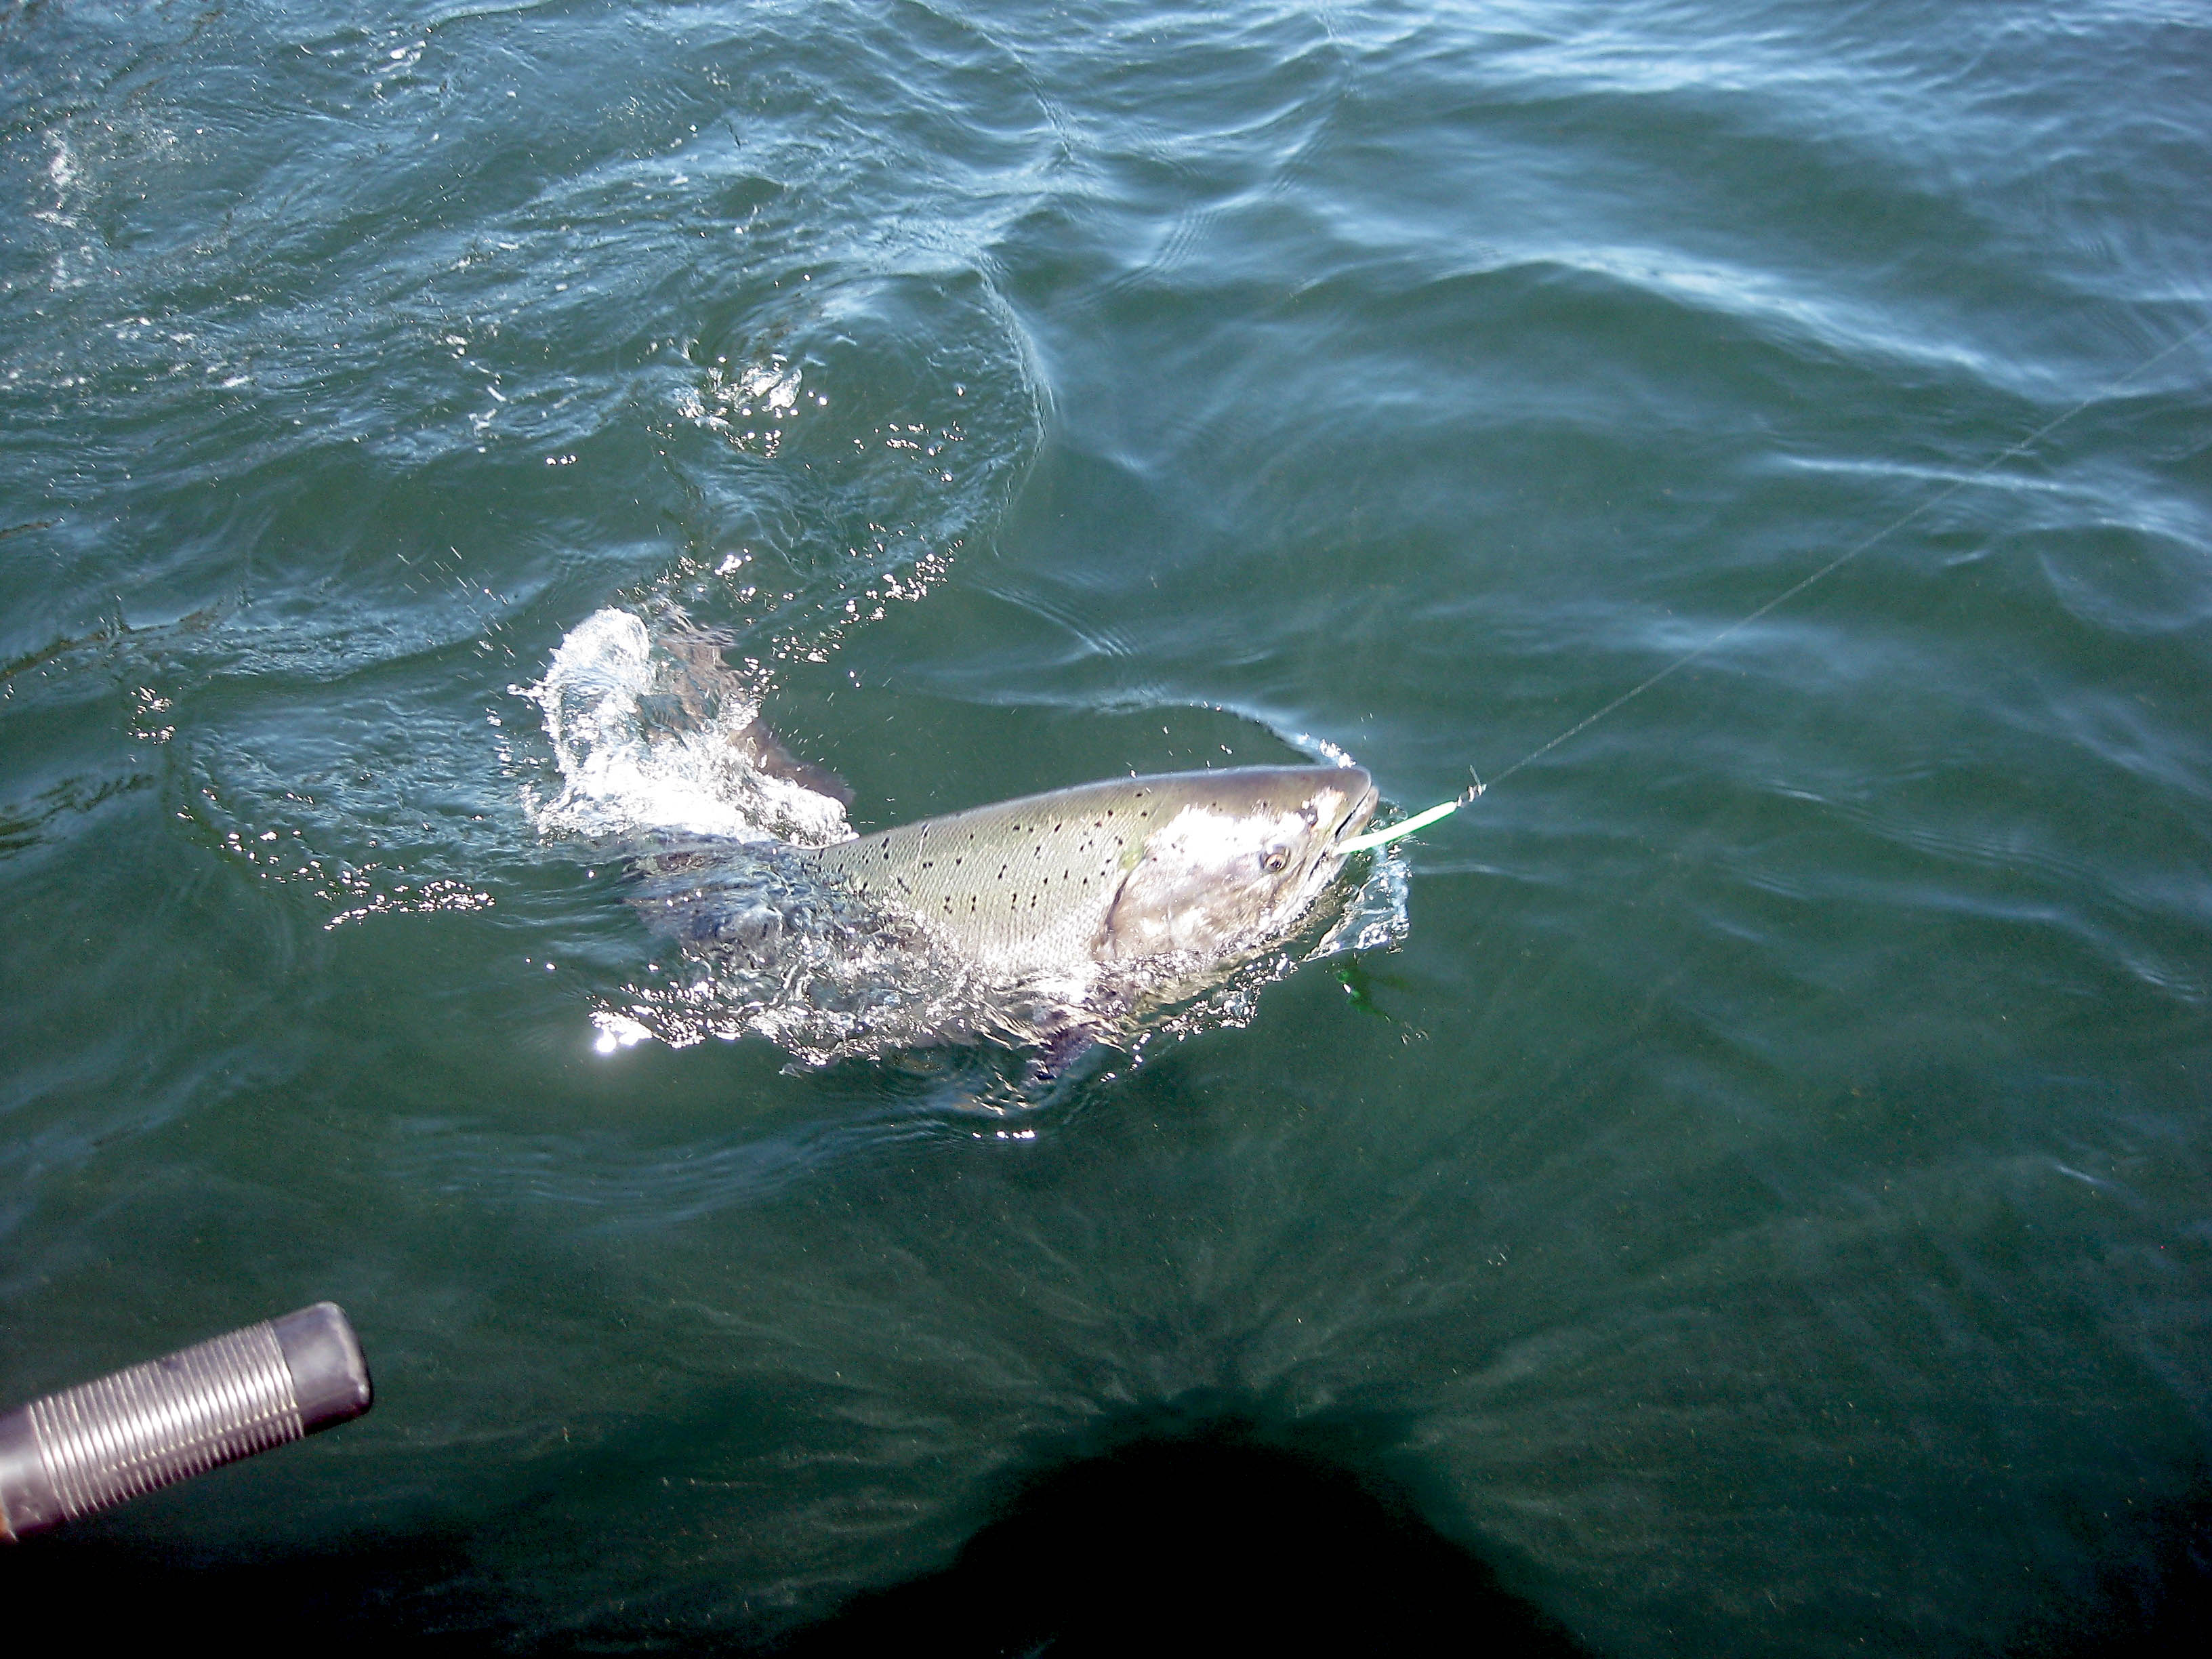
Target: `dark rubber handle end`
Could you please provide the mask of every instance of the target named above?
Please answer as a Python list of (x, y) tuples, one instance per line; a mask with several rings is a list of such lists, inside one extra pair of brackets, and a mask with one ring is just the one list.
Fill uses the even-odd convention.
[(363, 1414), (374, 1402), (374, 1389), (362, 1348), (344, 1313), (327, 1300), (270, 1322), (290, 1374), (304, 1433), (311, 1433)]
[(0, 1418), (0, 1543), (100, 1510), (358, 1416), (370, 1407), (374, 1391), (360, 1343), (341, 1310), (327, 1301), (42, 1398)]

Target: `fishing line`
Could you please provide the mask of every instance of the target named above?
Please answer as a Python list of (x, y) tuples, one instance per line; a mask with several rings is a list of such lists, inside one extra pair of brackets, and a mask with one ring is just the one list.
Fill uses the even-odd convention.
[(1477, 775), (1469, 788), (1453, 800), (1439, 804), (1384, 830), (1368, 832), (1338, 843), (1337, 851), (1348, 853), (1384, 845), (1440, 820), (1638, 698), (1684, 667), (1706, 655), (1729, 637), (1784, 605), (1963, 489), (1978, 483), (2095, 404), (2109, 397), (2168, 356), (2212, 330), (2212, 319), (2208, 319), (1996, 454), (1974, 471), (1956, 479), (1897, 519), (1795, 582), (1520, 758), (1486, 783)]

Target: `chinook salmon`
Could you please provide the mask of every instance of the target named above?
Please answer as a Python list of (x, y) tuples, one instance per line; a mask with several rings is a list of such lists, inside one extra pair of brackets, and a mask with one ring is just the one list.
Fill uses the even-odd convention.
[(860, 896), (896, 907), (988, 974), (1007, 979), (1077, 973), (1093, 965), (1220, 956), (1287, 927), (1335, 874), (1344, 856), (1339, 843), (1359, 832), (1375, 810), (1377, 792), (1365, 769), (1350, 766), (1236, 769), (1121, 778), (1046, 793), (928, 819), (804, 853), (805, 863)]
[(1305, 767), (1242, 769), (1115, 779), (968, 810), (817, 848), (755, 841), (674, 847), (635, 860), (630, 902), (655, 929), (678, 940), (691, 967), (665, 992), (635, 991), (629, 1010), (600, 1021), (611, 1043), (651, 1033), (678, 1042), (749, 1032), (772, 1037), (805, 1063), (981, 1038), (1043, 1051), (1035, 1072), (1048, 1078), (1093, 1042), (1126, 1042), (1291, 939), (1317, 908), (1376, 806), (1376, 790), (1362, 768)]
[(557, 797), (530, 799), (543, 830), (624, 852), (622, 898), (671, 949), (653, 948), (641, 979), (596, 997), (600, 1047), (763, 1036), (801, 1066), (957, 1045), (1044, 1052), (1036, 1070), (1048, 1075), (1090, 1041), (1125, 1048), (1249, 1019), (1261, 986), (1316, 955), (1388, 946), (1406, 931), (1403, 869), (1388, 858), (1361, 861), (1358, 881), (1339, 881), (1347, 860), (1422, 820), (1369, 832), (1377, 799), (1368, 772), (1350, 764), (1248, 768), (1109, 780), (929, 818), (845, 841), (850, 792), (833, 775), (796, 758), (762, 723), (757, 670), (738, 675), (724, 661), (735, 641), (665, 617), (656, 632), (638, 615), (607, 608), (570, 631), (531, 695), (542, 708), (562, 782)]

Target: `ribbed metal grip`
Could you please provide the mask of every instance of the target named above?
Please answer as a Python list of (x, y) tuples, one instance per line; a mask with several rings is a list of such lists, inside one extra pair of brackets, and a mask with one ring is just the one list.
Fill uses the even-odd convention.
[(35, 1401), (27, 1410), (64, 1518), (73, 1519), (305, 1435), (289, 1376), (272, 1328), (266, 1323), (222, 1336)]
[(288, 1442), (368, 1409), (373, 1393), (357, 1340), (340, 1310), (327, 1303), (219, 1337), (43, 1398), (0, 1419), (0, 1539), (70, 1520)]

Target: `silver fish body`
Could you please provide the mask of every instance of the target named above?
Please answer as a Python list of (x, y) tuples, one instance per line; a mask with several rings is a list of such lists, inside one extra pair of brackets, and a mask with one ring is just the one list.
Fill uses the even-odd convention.
[(1233, 769), (1107, 780), (927, 819), (802, 854), (805, 865), (863, 898), (902, 910), (986, 974), (1005, 980), (1081, 975), (1164, 959), (1204, 962), (1258, 942), (1291, 924), (1341, 866), (1336, 844), (1364, 828), (1377, 801), (1371, 778), (1358, 766)]

